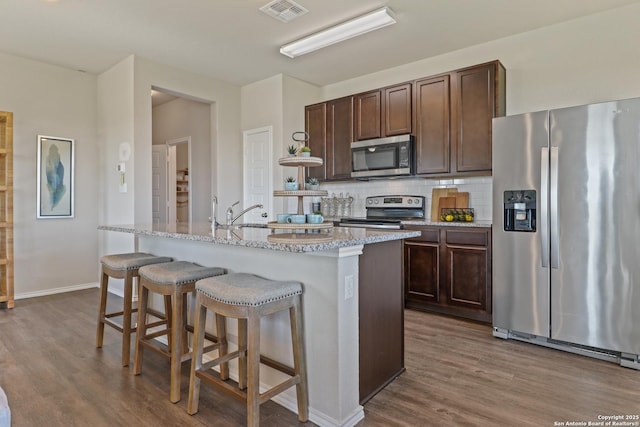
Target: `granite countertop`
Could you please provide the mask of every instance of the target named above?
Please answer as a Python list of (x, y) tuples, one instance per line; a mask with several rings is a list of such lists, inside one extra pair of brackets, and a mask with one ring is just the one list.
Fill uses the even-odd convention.
[[(401, 223), (405, 226), (427, 226), (450, 227), (482, 228), (492, 228), (492, 221), (488, 220), (480, 220), (469, 222), (456, 222), (432, 221), (429, 219), (419, 220), (402, 220)], [(337, 218), (325, 217), (325, 221), (332, 221), (336, 224), (339, 223), (341, 218)]]
[(212, 234), (210, 223), (171, 224), (101, 225), (98, 230), (122, 232), (138, 235), (190, 240), (217, 244), (249, 247), (289, 252), (316, 252), (333, 249), (416, 237), (420, 236), (420, 231), (404, 230), (387, 230), (341, 227), (334, 227), (328, 230), (314, 231), (303, 231), (294, 232), (302, 242), (307, 238), (313, 243), (291, 243), (291, 239), (283, 239), (284, 243), (277, 242), (279, 236), (291, 235), (291, 232), (284, 234), (278, 231), (253, 226), (229, 229), (219, 228)]
[(414, 225), (417, 226), (428, 226), (451, 227), (481, 228), (492, 228), (492, 221), (483, 221), (461, 222), (446, 222), (426, 220), (410, 220), (408, 221), (402, 221), (402, 224), (406, 226)]

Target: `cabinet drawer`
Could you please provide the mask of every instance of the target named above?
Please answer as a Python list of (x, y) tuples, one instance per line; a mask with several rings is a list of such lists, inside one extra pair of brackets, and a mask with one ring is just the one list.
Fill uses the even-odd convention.
[(486, 231), (455, 230), (449, 230), (451, 229), (445, 231), (446, 235), (445, 239), (447, 244), (469, 245), (474, 246), (487, 246), (488, 242), (488, 232)]
[(412, 230), (421, 231), (421, 236), (407, 239), (405, 240), (412, 241), (416, 241), (436, 243), (440, 243), (440, 230), (435, 228), (408, 227), (404, 228), (408, 230)]

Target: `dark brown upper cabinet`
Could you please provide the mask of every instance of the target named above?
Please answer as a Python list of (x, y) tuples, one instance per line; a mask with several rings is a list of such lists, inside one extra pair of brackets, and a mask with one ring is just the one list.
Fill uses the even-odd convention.
[(454, 71), (444, 75), (418, 80), (415, 84), (415, 127), (416, 149), (416, 174), (429, 176), (459, 176), (490, 175), (492, 168), (492, 118), (505, 114), (505, 68), (497, 61)]
[(363, 140), (411, 133), (412, 129), (412, 83), (404, 83), (355, 95), (354, 100), (355, 140)]
[(311, 152), (314, 157), (320, 157), (324, 160), (323, 165), (319, 167), (307, 168), (307, 177), (314, 177), (320, 180), (325, 180), (327, 175), (326, 137), (327, 109), (327, 102), (311, 105), (305, 107), (305, 129), (309, 136), (308, 145), (311, 149)]
[(492, 118), (505, 115), (505, 68), (497, 61), (460, 70), (453, 74), (454, 82), (451, 101), (452, 111), (452, 123), (451, 134), (455, 156), (455, 161), (451, 172), (457, 175), (485, 173), (490, 174), (492, 167)]
[(323, 167), (310, 169), (308, 173), (322, 180), (339, 180), (350, 179), (350, 142), (413, 133), (415, 140), (416, 174), (425, 178), (458, 177), (492, 175), (492, 119), (506, 114), (506, 70), (498, 60), (490, 62), (361, 93), (305, 107), (305, 128), (310, 135), (310, 145), (314, 156), (321, 157), (325, 160)]
[(349, 96), (327, 102), (327, 180), (349, 179), (351, 176), (351, 143), (353, 139), (353, 97)]
[(353, 115), (354, 109), (353, 96), (349, 96), (305, 107), (305, 128), (309, 134), (309, 144), (313, 156), (322, 157), (324, 161), (323, 167), (309, 168), (306, 176), (318, 178), (320, 180), (340, 180), (349, 179), (351, 175), (351, 160), (350, 145), (353, 140)]
[(444, 75), (436, 77), (419, 80), (415, 82), (415, 122), (416, 174), (448, 174), (450, 169), (450, 75)]

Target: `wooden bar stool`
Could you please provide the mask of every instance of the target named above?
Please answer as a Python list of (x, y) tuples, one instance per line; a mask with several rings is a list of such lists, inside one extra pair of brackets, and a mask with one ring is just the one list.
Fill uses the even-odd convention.
[[(216, 267), (204, 267), (187, 261), (175, 261), (167, 263), (156, 264), (143, 267), (139, 269), (140, 283), (140, 289), (138, 314), (139, 318), (136, 336), (136, 343), (134, 361), (134, 374), (138, 375), (142, 372), (143, 350), (147, 347), (169, 358), (171, 366), (170, 373), (170, 399), (174, 404), (180, 400), (180, 374), (182, 362), (192, 359), (187, 340), (188, 325), (187, 320), (187, 297), (189, 293), (195, 294), (195, 282), (201, 279), (225, 274), (225, 269)], [(159, 331), (147, 333), (149, 326), (146, 321), (146, 315), (148, 311), (149, 291), (171, 298), (171, 305), (166, 314), (168, 321), (165, 328)], [(166, 334), (168, 341), (168, 347), (155, 339)], [(208, 336), (211, 341), (218, 341), (216, 337)]]
[[(201, 280), (196, 283), (196, 310), (188, 404), (187, 412), (192, 415), (198, 411), (200, 379), (247, 403), (247, 426), (259, 426), (259, 405), (292, 386), (296, 386), (299, 421), (304, 422), (308, 420), (308, 398), (301, 302), (302, 286), (299, 282), (273, 281), (252, 274), (236, 273)], [(289, 310), (293, 349), (294, 369), (260, 357), (260, 318), (283, 310)], [(218, 358), (203, 364), (203, 346), (205, 322), (207, 309), (211, 310), (218, 315), (239, 319), (238, 350), (228, 354), (221, 354)], [(292, 377), (260, 394), (259, 371), (261, 362), (271, 367), (286, 373)], [(211, 368), (225, 363), (234, 358), (239, 358), (239, 379), (237, 387), (225, 381), (224, 375), (215, 375)], [(218, 330), (218, 340), (226, 342), (226, 330)]]
[[(101, 271), (100, 294), (96, 339), (96, 348), (102, 348), (105, 324), (121, 332), (123, 336), (122, 349), (122, 366), (128, 366), (130, 357), (130, 349), (131, 333), (135, 331), (135, 326), (132, 327), (132, 312), (138, 311), (132, 305), (133, 278), (138, 277), (139, 268), (143, 266), (158, 263), (163, 263), (172, 261), (171, 257), (160, 257), (145, 253), (136, 252), (122, 254), (106, 255), (101, 258)], [(117, 279), (124, 279), (124, 299), (122, 311), (107, 313), (106, 311), (109, 277)], [(122, 316), (122, 324), (115, 323), (111, 318)]]

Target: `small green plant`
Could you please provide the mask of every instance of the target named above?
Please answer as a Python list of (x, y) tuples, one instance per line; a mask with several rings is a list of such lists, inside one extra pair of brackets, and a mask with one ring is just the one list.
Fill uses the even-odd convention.
[(297, 181), (296, 180), (294, 177), (290, 176), (285, 179), (285, 182), (289, 182), (293, 183)]
[(297, 152), (297, 147), (294, 145), (289, 145), (287, 148), (287, 152), (291, 155), (295, 155)]
[(318, 185), (319, 183), (318, 179), (315, 177), (308, 177), (306, 181), (307, 184), (314, 185)]
[(311, 152), (311, 151), (310, 147), (306, 146), (302, 146), (304, 147), (301, 147), (300, 151), (303, 152)]

